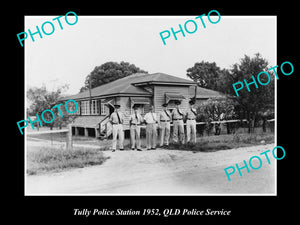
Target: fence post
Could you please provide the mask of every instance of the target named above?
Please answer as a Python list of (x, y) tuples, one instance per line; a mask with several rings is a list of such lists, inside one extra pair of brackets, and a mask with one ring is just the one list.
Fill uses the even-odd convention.
[(106, 139), (108, 139), (108, 124), (106, 122), (105, 127), (106, 130), (105, 131)]
[(66, 149), (68, 150), (72, 150), (72, 127), (70, 123), (68, 126), (68, 131), (66, 137)]

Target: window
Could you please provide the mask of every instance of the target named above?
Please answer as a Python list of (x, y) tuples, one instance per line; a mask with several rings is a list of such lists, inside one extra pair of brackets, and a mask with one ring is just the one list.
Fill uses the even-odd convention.
[(91, 115), (99, 115), (99, 113), (98, 100), (92, 100), (91, 103)]
[[(140, 105), (138, 108), (138, 112), (142, 115), (146, 114), (145, 113), (145, 109), (144, 105)], [(133, 111), (135, 110), (131, 109), (131, 113), (135, 112)]]
[(90, 112), (89, 101), (82, 101), (81, 104), (81, 114), (84, 115), (90, 115)]
[(101, 115), (105, 115), (108, 114), (108, 108), (105, 102), (101, 101)]
[(84, 115), (99, 115), (99, 111), (98, 100), (92, 100), (91, 103), (91, 108), (90, 106), (90, 102), (89, 100), (87, 101), (82, 101), (81, 104), (81, 114)]
[[(142, 115), (144, 115), (145, 114), (145, 105), (140, 105), (138, 108), (138, 112)], [(132, 107), (129, 113), (132, 114), (134, 113), (134, 109)], [(148, 108), (146, 111), (148, 112), (149, 110)]]
[(147, 109), (148, 107), (149, 106), (151, 102), (150, 98), (136, 97), (130, 97), (131, 105), (131, 111), (129, 112), (133, 113), (134, 110), (132, 109), (133, 105), (138, 104), (136, 105), (140, 105), (139, 110), (140, 113), (143, 114), (145, 113), (145, 105)]

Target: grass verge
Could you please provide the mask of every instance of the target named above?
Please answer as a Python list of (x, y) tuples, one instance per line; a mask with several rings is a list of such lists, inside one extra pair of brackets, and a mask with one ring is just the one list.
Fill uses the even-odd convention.
[(68, 169), (73, 168), (82, 168), (86, 166), (93, 165), (100, 165), (106, 161), (110, 157), (104, 157), (103, 152), (95, 149), (83, 148), (73, 148), (73, 150), (65, 150), (65, 148), (38, 147), (34, 147), (38, 149), (36, 149), (27, 153), (27, 174), (32, 175), (48, 172), (57, 172)]
[(214, 151), (230, 149), (242, 147), (247, 147), (257, 145), (267, 144), (274, 143), (274, 134), (270, 133), (263, 134), (238, 134), (230, 135), (210, 136), (198, 138), (196, 144), (189, 143), (185, 144), (171, 143), (167, 146), (162, 148), (169, 149), (184, 150), (188, 151), (199, 152), (214, 152)]

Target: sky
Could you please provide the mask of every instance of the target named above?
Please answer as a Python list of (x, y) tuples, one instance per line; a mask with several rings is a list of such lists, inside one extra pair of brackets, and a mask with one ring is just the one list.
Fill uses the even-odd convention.
[[(95, 67), (109, 61), (119, 62), (124, 61), (135, 65), (141, 69), (153, 73), (160, 72), (187, 79), (186, 70), (191, 67), (197, 62), (205, 61), (214, 62), (221, 68), (230, 69), (233, 64), (237, 63), (246, 55), (252, 57), (258, 52), (268, 61), (270, 66), (277, 66), (276, 57), (276, 16), (221, 16), (220, 22), (213, 24), (208, 21), (206, 17), (202, 17), (207, 28), (203, 28), (200, 19), (194, 19), (198, 15), (176, 16), (78, 16), (78, 22), (73, 25), (68, 25), (63, 16), (60, 20), (63, 28), (62, 31), (56, 20), (52, 22), (56, 30), (50, 35), (43, 34), (42, 40), (38, 34), (34, 35), (35, 41), (34, 43), (29, 36), (25, 41), (25, 90), (31, 87), (40, 87), (44, 85), (51, 91), (64, 84), (69, 84), (69, 88), (65, 94), (76, 94), (84, 84), (85, 78)], [(166, 30), (171, 31), (171, 26), (175, 31), (179, 29), (179, 23), (183, 27), (186, 20), (194, 20), (197, 24), (197, 31), (191, 34), (186, 33), (184, 38), (181, 33), (177, 34), (178, 41), (172, 35), (166, 40), (166, 46), (162, 41), (159, 33)], [(50, 21), (59, 15), (51, 16), (25, 16), (25, 32), (29, 29), (33, 32), (45, 22)], [(44, 27), (46, 32), (50, 32), (52, 27), (48, 24)], [(217, 21), (217, 17), (210, 16), (212, 21)], [(73, 17), (68, 17), (70, 22), (75, 21)], [(187, 29), (193, 30), (192, 22)]]

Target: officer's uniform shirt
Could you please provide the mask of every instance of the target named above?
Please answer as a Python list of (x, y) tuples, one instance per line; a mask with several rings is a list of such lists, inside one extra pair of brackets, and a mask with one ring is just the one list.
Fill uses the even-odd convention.
[(151, 113), (153, 112), (148, 112), (144, 117), (145, 122), (148, 124), (152, 123), (156, 123), (157, 121), (157, 117), (155, 112)]
[(189, 108), (186, 113), (186, 118), (190, 120), (195, 119), (196, 119), (196, 113), (197, 115), (196, 109), (192, 108)]
[[(123, 124), (124, 119), (123, 119), (124, 117), (122, 112), (118, 112), (118, 115), (117, 113), (116, 111), (112, 113), (110, 117), (110, 121), (114, 124)], [(119, 120), (120, 117), (120, 122)]]
[(172, 116), (169, 110), (165, 110), (163, 109), (159, 114), (159, 118), (160, 122), (167, 122), (171, 121)]
[(179, 109), (175, 108), (172, 112), (172, 117), (174, 120), (183, 119), (184, 114), (181, 109)]
[(141, 113), (135, 113), (134, 111), (134, 113), (130, 115), (130, 120), (132, 125), (140, 125), (143, 121), (143, 119), (141, 115), (139, 114)]

